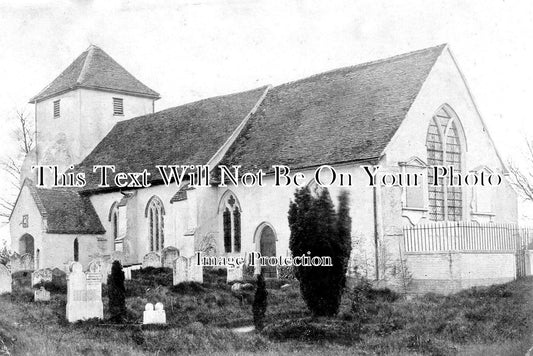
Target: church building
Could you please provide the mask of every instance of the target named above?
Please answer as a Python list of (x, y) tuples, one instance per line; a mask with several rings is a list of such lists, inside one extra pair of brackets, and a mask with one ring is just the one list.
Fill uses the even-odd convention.
[[(288, 256), (290, 231), (287, 216), (295, 185), (274, 187), (273, 165), (287, 165), (293, 172), (303, 172), (313, 190), (321, 189), (313, 179), (316, 168), (327, 165), (354, 178), (349, 186), (331, 186), (329, 190), (334, 203), (342, 190), (350, 192), (353, 248), (351, 270), (375, 280), (385, 279), (399, 270), (408, 248), (403, 234), (406, 227), (462, 223), (486, 225), (517, 222), (517, 196), (505, 177), (507, 171), (475, 103), (464, 77), (448, 45), (442, 45), (371, 62), (334, 70), (277, 86), (265, 86), (241, 92), (206, 99), (154, 112), (154, 103), (161, 95), (138, 80), (98, 47), (90, 46), (50, 84), (29, 101), (35, 105), (36, 148), (25, 160), (23, 185), (10, 219), (12, 248), (20, 254), (32, 254), (35, 269), (62, 266), (74, 260), (86, 265), (97, 256), (122, 255), (124, 265), (140, 264), (147, 253), (175, 247), (182, 256), (189, 257), (200, 251), (221, 256), (239, 256), (256, 250), (266, 256)], [(164, 184), (156, 165), (239, 165), (241, 172), (267, 172), (262, 187), (248, 187), (241, 185), (198, 187), (185, 183), (180, 186)], [(452, 167), (457, 174), (493, 174), (503, 177), (501, 184), (489, 187), (430, 185), (432, 165)], [(58, 165), (62, 171), (74, 166), (73, 172), (87, 172), (86, 185), (75, 188), (47, 188), (37, 186), (32, 165)], [(144, 188), (121, 188), (112, 182), (106, 187), (98, 186), (98, 174), (92, 174), (94, 165), (115, 165), (115, 172), (149, 172), (151, 186)], [(418, 187), (371, 185), (363, 166), (380, 166), (380, 171), (394, 174), (421, 173), (425, 178)]]

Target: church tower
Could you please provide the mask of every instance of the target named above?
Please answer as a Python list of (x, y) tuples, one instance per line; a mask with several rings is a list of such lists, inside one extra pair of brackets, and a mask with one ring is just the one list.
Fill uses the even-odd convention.
[(63, 170), (72, 164), (78, 164), (92, 151), (117, 122), (154, 112), (154, 101), (160, 98), (159, 94), (142, 83), (127, 71), (99, 47), (92, 45), (77, 58), (54, 80), (29, 101), (35, 105), (36, 150), (26, 158), (23, 169), (25, 177), (32, 177), (28, 170), (34, 164), (44, 165), (48, 164), (59, 165)]

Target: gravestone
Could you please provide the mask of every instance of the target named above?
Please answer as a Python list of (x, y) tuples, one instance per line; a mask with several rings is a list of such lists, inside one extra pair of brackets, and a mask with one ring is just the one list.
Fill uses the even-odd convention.
[(46, 290), (42, 285), (40, 288), (40, 289), (34, 291), (34, 301), (50, 301), (50, 292)]
[(161, 259), (162, 263), (162, 267), (173, 268), (173, 263), (176, 258), (180, 255), (178, 249), (172, 246), (168, 246), (170, 247), (165, 247), (162, 251)]
[(227, 283), (237, 280), (243, 280), (243, 268), (238, 266), (236, 267), (229, 267), (228, 265), (227, 270)]
[(44, 282), (52, 282), (53, 277), (53, 273), (51, 269), (47, 268), (43, 269), (42, 269), (34, 271), (31, 275), (31, 285), (33, 286), (39, 283)]
[(0, 294), (9, 293), (13, 292), (12, 291), (12, 280), (11, 273), (7, 267), (2, 264), (0, 264)]
[(151, 303), (147, 303), (145, 307), (145, 311), (143, 313), (143, 324), (166, 324), (166, 314), (162, 303), (158, 302), (155, 306)]
[(102, 273), (103, 269), (103, 261), (99, 259), (95, 259), (91, 261), (90, 261), (88, 265), (88, 272), (95, 273)]
[(173, 285), (176, 285), (180, 283), (188, 281), (189, 270), (188, 272), (189, 266), (188, 259), (182, 256), (180, 256), (174, 261), (173, 274)]
[(7, 265), (11, 272), (12, 273), (22, 270), (21, 263), (20, 255), (17, 253), (13, 253), (9, 258), (8, 264)]
[(93, 318), (103, 319), (103, 305), (101, 295), (101, 274), (98, 272), (90, 272), (84, 273), (82, 265), (76, 262), (72, 264), (71, 271), (67, 278), (67, 302), (66, 311), (67, 321), (72, 322)]
[(197, 259), (193, 256), (194, 257), (189, 258), (189, 280), (194, 282), (203, 283), (203, 266), (197, 264)]
[(57, 285), (66, 285), (66, 279), (67, 275), (62, 269), (55, 267), (52, 271), (52, 282)]
[(21, 255), (20, 260), (21, 271), (22, 270), (34, 270), (34, 260), (32, 255), (28, 253)]
[(158, 268), (162, 266), (161, 263), (161, 258), (159, 254), (155, 252), (151, 252), (147, 254), (143, 257), (142, 268), (153, 267)]
[(176, 285), (180, 283), (189, 281), (194, 282), (203, 283), (203, 266), (197, 264), (197, 260), (194, 256), (187, 258), (183, 256), (179, 256), (174, 262), (173, 271), (173, 284)]

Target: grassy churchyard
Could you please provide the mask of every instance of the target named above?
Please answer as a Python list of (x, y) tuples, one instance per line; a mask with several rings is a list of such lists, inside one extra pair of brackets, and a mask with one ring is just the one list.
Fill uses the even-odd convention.
[[(70, 324), (65, 320), (66, 286), (59, 282), (45, 284), (52, 293), (51, 302), (33, 302), (33, 292), (28, 283), (14, 283), (13, 292), (0, 297), (0, 355), (92, 355), (245, 354), (346, 355), (361, 354), (420, 355), (424, 354), (439, 355), (467, 354), (472, 355), (524, 355), (533, 343), (533, 279), (529, 278), (486, 288), (473, 288), (451, 296), (429, 295), (408, 298), (386, 290), (374, 290), (364, 283), (344, 294), (340, 313), (334, 318), (312, 318), (302, 298), (296, 281), (268, 280), (268, 306), (264, 332), (239, 333), (233, 329), (253, 324), (252, 309), (253, 293), (235, 296), (222, 273), (207, 271), (204, 284), (184, 283), (173, 287), (171, 269), (149, 268), (135, 273), (132, 280), (126, 281), (128, 315), (124, 324), (112, 324), (104, 320), (92, 320)], [(148, 303), (163, 302), (166, 311), (167, 326), (141, 326), (144, 306)], [(104, 316), (108, 316), (106, 290), (104, 285)], [(279, 288), (288, 282), (290, 287)]]

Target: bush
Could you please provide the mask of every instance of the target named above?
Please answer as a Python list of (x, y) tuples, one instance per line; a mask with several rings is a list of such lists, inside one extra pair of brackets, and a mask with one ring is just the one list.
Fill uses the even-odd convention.
[(259, 274), (257, 278), (257, 286), (255, 295), (253, 303), (253, 315), (255, 328), (258, 330), (262, 330), (264, 326), (264, 322), (267, 306), (267, 301), (268, 293), (266, 287), (265, 280), (263, 274)]
[(327, 188), (322, 190), (317, 198), (312, 196), (308, 187), (305, 187), (296, 191), (294, 201), (290, 202), (289, 217), (289, 224), (291, 232), (289, 246), (293, 256), (320, 257), (331, 257), (332, 266), (295, 266), (293, 270), (296, 277), (300, 282), (301, 293), (308, 307), (315, 316), (331, 316), (337, 314), (346, 282), (346, 273), (351, 250), (351, 219), (349, 215), (348, 198), (347, 192), (343, 191), (339, 197), (339, 207), (336, 213)]
[(118, 261), (114, 261), (111, 269), (111, 273), (108, 277), (107, 284), (107, 289), (109, 301), (109, 311), (111, 315), (110, 320), (118, 323), (122, 322), (126, 315), (126, 294), (124, 282), (125, 278), (121, 263)]

